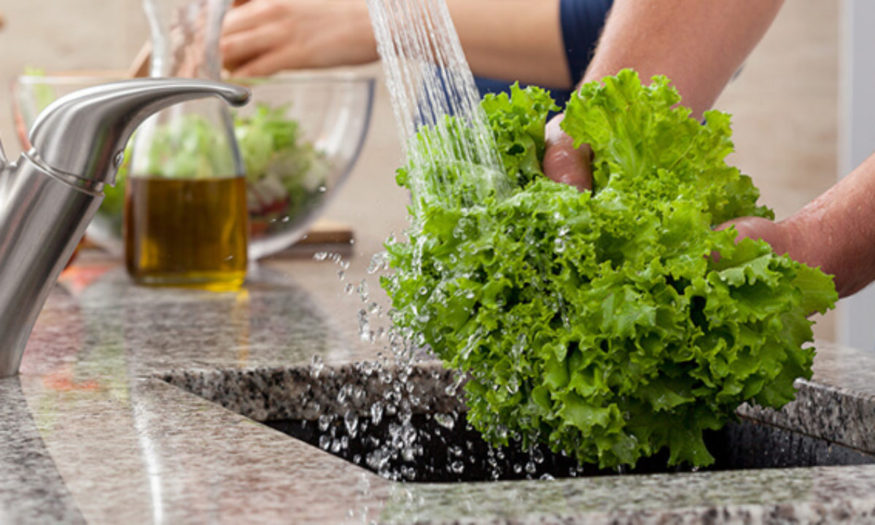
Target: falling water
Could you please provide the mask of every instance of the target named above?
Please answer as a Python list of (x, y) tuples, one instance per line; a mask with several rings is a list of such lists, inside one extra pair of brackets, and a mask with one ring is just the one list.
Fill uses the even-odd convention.
[[(416, 194), (422, 183), (424, 170), (443, 170), (455, 164), (477, 165), (491, 182), (496, 194), (501, 194), (506, 182), (492, 134), (485, 114), (480, 105), (480, 96), (444, 0), (368, 0), (368, 8), (403, 148), (406, 155), (412, 192)], [(401, 456), (408, 460), (422, 454), (416, 430), (410, 421), (417, 400), (405, 391), (411, 371), (414, 352), (425, 343), (411, 334), (399, 334), (390, 328), (387, 332), (388, 346), (395, 359), (398, 372), (385, 397), (382, 412), (397, 412), (399, 424), (389, 426), (390, 441), (366, 459), (372, 468), (384, 462), (387, 456)], [(429, 127), (431, 140), (415, 143), (418, 131), (424, 127)], [(453, 472), (458, 474), (465, 468), (460, 458), (447, 458), (453, 461)], [(447, 415), (438, 421), (443, 428), (452, 428), (455, 420)], [(373, 333), (368, 326), (362, 326), (362, 336)], [(400, 472), (402, 478), (413, 479), (412, 473)], [(360, 316), (360, 325), (366, 324), (367, 314)], [(379, 259), (371, 265), (381, 267), (385, 262)], [(384, 473), (397, 478), (398, 473)]]
[[(480, 97), (444, 0), (368, 0), (368, 6), (401, 140), (409, 163), (414, 166), (447, 165), (456, 162), (475, 163), (495, 173), (501, 173), (501, 166), (492, 135), (484, 112), (479, 104)], [(410, 143), (423, 125), (434, 128), (438, 138), (423, 147), (411, 147)], [(470, 137), (471, 140), (453, 141), (452, 137)], [(501, 181), (501, 177), (493, 177), (493, 181)], [(457, 118), (447, 120), (450, 115)]]
[[(354, 363), (347, 367), (327, 366), (320, 356), (314, 355), (309, 370), (311, 384), (301, 389), (295, 406), (310, 417), (294, 425), (281, 427), (284, 431), (389, 479), (399, 481), (436, 481), (526, 479), (551, 480), (554, 475), (575, 477), (584, 473), (583, 467), (564, 453), (555, 454), (542, 445), (523, 449), (519, 435), (509, 434), (509, 446), (493, 448), (484, 441), (465, 419), (465, 410), (459, 403), (466, 377), (462, 373), (419, 366), (422, 361), (433, 362), (434, 358), (422, 347), (424, 343), (412, 334), (383, 324), (391, 321), (389, 312), (383, 310), (371, 295), (367, 279), (350, 284), (345, 276), (339, 276), (340, 281), (349, 286), (347, 294), (360, 305), (357, 316), (359, 337), (362, 341), (381, 346), (374, 360)], [(381, 252), (371, 258), (366, 271), (371, 279), (389, 272), (387, 253)], [(342, 270), (349, 268), (349, 263), (338, 253), (317, 252), (313, 259), (335, 265)]]
[[(458, 164), (468, 164), (467, 174), (475, 170), (487, 175), (496, 194), (500, 194), (506, 181), (486, 115), (480, 106), (480, 97), (444, 0), (368, 0), (368, 6), (402, 144), (410, 167), (411, 190), (415, 193), (422, 181), (416, 178), (425, 170), (442, 170)], [(442, 440), (451, 432), (472, 431), (460, 413), (425, 415), (435, 425), (434, 436), (423, 435), (414, 420), (422, 402), (414, 392), (414, 363), (424, 341), (412, 334), (374, 326), (385, 313), (369, 296), (367, 280), (345, 284), (346, 294), (359, 296), (362, 306), (358, 314), (359, 335), (363, 341), (384, 345), (385, 355), (395, 358), (392, 364), (386, 358), (369, 367), (367, 372), (380, 378), (385, 390), (363, 413), (348, 408), (319, 417), (319, 447), (335, 453), (346, 451), (356, 436), (382, 424), (386, 429), (385, 438), (373, 441), (374, 448), (363, 455), (355, 455), (352, 461), (368, 466), (387, 478), (413, 480), (417, 475), (412, 467), (394, 466), (399, 460), (409, 462), (424, 460), (423, 444), (435, 439)], [(474, 443), (466, 438), (458, 444), (447, 448), (446, 467), (452, 475), (460, 475), (474, 459), (471, 452)], [(350, 406), (350, 400), (362, 387), (348, 382), (339, 389), (333, 403), (339, 406)], [(489, 449), (489, 479), (497, 479), (505, 451)], [(386, 254), (382, 252), (373, 258), (367, 270), (369, 275), (379, 274), (389, 269)], [(340, 267), (337, 275), (344, 280), (346, 267), (338, 254), (316, 254), (317, 261), (329, 259)], [(446, 387), (445, 395), (458, 397), (464, 378), (461, 374)], [(534, 463), (520, 461), (515, 468), (529, 476), (534, 474)], [(413, 143), (422, 127), (430, 128), (429, 141)], [(313, 363), (312, 372), (318, 377), (324, 367), (321, 361)]]

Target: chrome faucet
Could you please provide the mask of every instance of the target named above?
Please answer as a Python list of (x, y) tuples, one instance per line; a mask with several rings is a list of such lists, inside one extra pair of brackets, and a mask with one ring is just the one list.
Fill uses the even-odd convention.
[(155, 78), (110, 83), (74, 92), (56, 101), (44, 110), (36, 120), (29, 134), (31, 149), (23, 153), (15, 163), (8, 163), (0, 146), (0, 377), (16, 375), (28, 337), (49, 293), (103, 199), (103, 185), (114, 183), (116, 171), (123, 159), (124, 147), (136, 127), (150, 115), (175, 103), (207, 96), (217, 96), (234, 105), (242, 105), (248, 101), (249, 93), (245, 88), (214, 82), (181, 79)]

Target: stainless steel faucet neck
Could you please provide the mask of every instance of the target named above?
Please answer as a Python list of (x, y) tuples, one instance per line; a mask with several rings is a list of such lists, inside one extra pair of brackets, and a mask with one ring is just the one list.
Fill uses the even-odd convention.
[(33, 149), (22, 154), (15, 163), (9, 164), (0, 147), (0, 378), (18, 373), (26, 342), (38, 315), (58, 276), (70, 258), (102, 200), (104, 184), (113, 182), (126, 143), (137, 126), (150, 115), (174, 103), (206, 96), (217, 96), (235, 105), (242, 105), (248, 100), (249, 92), (243, 88), (221, 83), (183, 79), (143, 79), (108, 84), (72, 93), (50, 105), (36, 121), (29, 136)]

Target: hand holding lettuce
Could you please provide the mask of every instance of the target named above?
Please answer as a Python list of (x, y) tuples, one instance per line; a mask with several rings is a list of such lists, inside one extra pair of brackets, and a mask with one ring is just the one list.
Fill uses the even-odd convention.
[[(407, 165), (398, 171), (398, 182), (410, 189), (412, 222), (407, 241), (389, 240), (386, 246), (394, 273), (381, 281), (393, 300), (395, 324), (421, 337), (447, 365), (463, 370), (471, 378), (466, 387), (469, 420), (491, 443), (502, 444), (515, 437), (528, 444), (540, 440), (585, 462), (607, 467), (629, 464), (667, 447), (670, 464), (708, 465), (714, 460), (703, 444), (702, 431), (721, 427), (743, 401), (778, 408), (793, 398), (795, 377), (810, 377), (813, 352), (808, 314), (830, 308), (837, 297), (830, 276), (774, 253), (765, 242), (746, 239), (736, 244), (734, 230), (715, 231), (712, 227), (738, 216), (772, 217), (771, 210), (756, 205), (758, 192), (749, 178), (723, 160), (732, 149), (728, 114), (710, 110), (703, 125), (691, 118), (666, 78), (656, 76), (650, 86), (642, 86), (636, 73), (628, 70), (583, 87), (567, 106), (563, 129), (579, 143), (589, 143), (594, 153), (592, 193), (549, 181), (541, 170), (545, 118), (554, 105), (548, 94), (539, 88), (513, 89), (511, 95), (487, 96), (483, 102), (501, 154), (506, 176), (499, 193), (479, 165)], [(422, 130), (419, 145), (435, 139), (432, 129)]]

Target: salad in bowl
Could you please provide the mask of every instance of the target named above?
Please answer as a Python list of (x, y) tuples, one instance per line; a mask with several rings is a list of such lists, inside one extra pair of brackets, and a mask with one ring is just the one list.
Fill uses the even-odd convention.
[[(250, 233), (249, 258), (254, 260), (283, 250), (305, 235), (308, 227), (349, 174), (359, 154), (369, 125), (375, 81), (372, 76), (355, 73), (320, 72), (284, 74), (269, 78), (230, 80), (250, 88), (253, 96), (250, 104), (233, 112), (234, 131), (246, 174)], [(173, 130), (156, 129), (148, 161), (161, 164), (164, 175), (196, 176), (200, 165), (209, 163), (221, 141), (214, 140), (216, 132), (207, 122), (195, 115), (178, 120)], [(64, 94), (89, 86), (122, 79), (110, 76), (55, 76), (32, 72), (18, 78), (14, 88), (15, 113), (21, 130), (29, 129), (35, 116), (47, 105)], [(111, 252), (120, 254), (123, 248), (122, 231), (126, 182), (133, 140), (126, 149), (125, 160), (118, 170), (115, 187), (105, 187), (106, 197), (88, 231), (89, 238)], [(27, 146), (26, 133), (21, 132), (22, 145)], [(160, 141), (166, 141), (167, 147), (162, 149)], [(176, 153), (168, 159), (171, 149)]]

